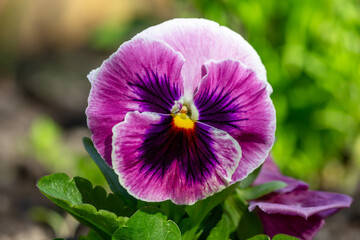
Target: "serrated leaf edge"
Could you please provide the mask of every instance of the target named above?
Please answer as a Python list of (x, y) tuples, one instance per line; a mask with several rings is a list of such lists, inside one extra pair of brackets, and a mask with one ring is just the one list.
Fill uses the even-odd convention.
[[(72, 204), (70, 201), (66, 200), (53, 196), (50, 195), (41, 190), (39, 183), (44, 177), (49, 177), (54, 175), (57, 174), (62, 174), (66, 176), (68, 180), (67, 183), (68, 184), (74, 181), (74, 176), (71, 180), (68, 175), (64, 173), (57, 173), (44, 176), (38, 180), (36, 185), (42, 194), (52, 201), (52, 199), (60, 200), (61, 201), (66, 203), (69, 207), (73, 209), (77, 208), (78, 209), (82, 207), (83, 206), (89, 206), (91, 210), (90, 209), (90, 213), (99, 216), (99, 215), (108, 214), (108, 217), (113, 220), (117, 222), (123, 220), (121, 219), (125, 219), (127, 222), (128, 217), (118, 216), (114, 213), (108, 210), (102, 209), (98, 209), (94, 206), (90, 204), (86, 203), (82, 204)], [(100, 228), (100, 229), (111, 236), (113, 233), (108, 232), (108, 231), (109, 230)], [(73, 215), (74, 213), (71, 212), (64, 208), (65, 207), (59, 206), (61, 207), (66, 211)], [(106, 192), (106, 196), (104, 197), (108, 198), (111, 193), (109, 193), (105, 191)], [(93, 190), (95, 189), (94, 185), (89, 181)], [(92, 224), (94, 223), (88, 220), (90, 219), (86, 219), (86, 221), (90, 222)], [(54, 203), (57, 205), (59, 204)]]

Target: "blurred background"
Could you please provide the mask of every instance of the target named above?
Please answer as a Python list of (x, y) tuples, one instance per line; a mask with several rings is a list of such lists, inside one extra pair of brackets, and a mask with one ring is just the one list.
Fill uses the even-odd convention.
[(83, 0), (0, 0), (0, 239), (50, 239), (54, 237), (73, 237), (76, 232), (83, 231), (72, 218), (58, 209), (36, 189), (36, 180), (41, 176), (55, 172), (64, 172), (72, 177), (76, 175), (88, 178), (95, 184), (105, 185), (104, 177), (82, 148), (81, 137), (91, 135), (86, 127), (85, 111), (90, 85), (86, 77), (90, 70), (97, 67), (124, 42), (143, 29), (175, 17), (199, 17), (214, 20), (241, 34), (258, 52), (267, 70), (268, 79), (274, 90), (272, 97), (277, 113), (277, 139), (272, 154), (282, 171), (286, 174), (310, 182), (311, 188), (349, 194), (355, 198), (352, 207), (329, 219), (326, 226), (315, 239), (359, 239), (360, 233), (360, 55), (360, 0), (289, 0), (285, 1), (269, 0)]

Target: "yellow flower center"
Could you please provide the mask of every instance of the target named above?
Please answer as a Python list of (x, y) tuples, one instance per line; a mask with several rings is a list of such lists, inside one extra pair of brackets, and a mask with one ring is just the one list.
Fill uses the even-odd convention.
[(195, 124), (193, 120), (189, 118), (189, 117), (187, 114), (188, 111), (186, 106), (182, 106), (182, 108), (179, 113), (174, 116), (173, 121), (175, 126), (179, 128), (192, 129), (193, 129)]
[(179, 114), (175, 116), (173, 120), (174, 121), (174, 125), (179, 128), (192, 129), (193, 129), (195, 124), (189, 117), (184, 114), (186, 117), (184, 118), (180, 115), (184, 115), (183, 114)]

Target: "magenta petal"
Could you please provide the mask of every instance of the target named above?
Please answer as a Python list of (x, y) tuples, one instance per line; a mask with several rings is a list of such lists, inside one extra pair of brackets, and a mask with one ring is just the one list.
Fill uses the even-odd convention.
[(299, 216), (306, 219), (311, 216), (316, 215), (326, 217), (332, 214), (337, 210), (341, 208), (345, 208), (349, 207), (352, 201), (351, 197), (341, 194), (327, 192), (302, 190), (300, 191), (294, 191), (289, 193), (277, 194), (273, 195), (257, 200), (250, 202), (249, 209), (251, 211), (258, 207), (262, 211), (269, 214), (275, 214), (292, 215)]
[(264, 163), (258, 176), (254, 182), (253, 185), (258, 185), (271, 181), (280, 181), (284, 182), (288, 185), (287, 186), (281, 189), (276, 190), (275, 192), (278, 193), (283, 193), (290, 192), (296, 190), (307, 190), (308, 188), (308, 184), (302, 181), (286, 176), (282, 175), (278, 168), (275, 164), (269, 154)]
[(197, 93), (194, 98), (194, 102), (199, 112), (199, 122), (205, 123), (214, 127), (225, 131), (238, 141), (242, 150), (242, 158), (236, 171), (232, 178), (233, 181), (238, 181), (243, 179), (251, 172), (262, 164), (267, 156), (273, 144), (276, 123), (275, 118), (275, 110), (271, 100), (266, 90), (267, 84), (260, 80), (255, 73), (255, 72), (238, 61), (232, 60), (218, 61), (220, 62), (211, 61), (205, 64), (203, 71), (205, 75), (201, 82)]
[(87, 116), (88, 126), (92, 132), (92, 139), (97, 150), (107, 163), (111, 166), (111, 147), (112, 130), (113, 126), (124, 120), (125, 114), (130, 111), (150, 111), (169, 114), (174, 102), (180, 98), (183, 92), (183, 79), (181, 75), (181, 69), (184, 62), (184, 58), (180, 53), (175, 51), (165, 43), (158, 41), (141, 38), (137, 38), (123, 44), (109, 59), (105, 61), (100, 68), (91, 72), (88, 76), (92, 86), (88, 101), (88, 107), (86, 111)]
[(258, 215), (263, 225), (264, 233), (268, 235), (272, 238), (274, 236), (278, 234), (285, 234), (299, 238), (303, 240), (312, 240), (325, 223), (325, 222), (321, 217), (317, 216), (312, 216), (307, 219), (297, 216), (286, 215), (278, 214), (269, 214), (259, 211), (258, 210)]
[(124, 121), (116, 125), (113, 129), (113, 148), (112, 157), (114, 170), (119, 176), (120, 183), (135, 197), (146, 201), (163, 201), (169, 199), (177, 204), (192, 204), (198, 200), (213, 194), (227, 187), (241, 157), (241, 149), (237, 142), (225, 132), (197, 122), (193, 129), (176, 128), (172, 123), (172, 116), (150, 113), (129, 112), (126, 116)]
[(250, 211), (256, 210), (256, 212), (262, 221), (265, 233), (272, 237), (278, 233), (286, 234), (306, 240), (311, 240), (325, 223), (323, 219), (335, 213), (341, 209), (349, 207), (352, 201), (351, 197), (341, 194), (327, 192), (313, 191), (308, 191), (308, 184), (289, 177), (282, 175), (273, 161), (270, 156), (266, 160), (257, 179), (253, 185), (257, 185), (271, 181), (278, 180), (286, 182), (288, 186), (273, 193), (256, 200), (250, 201), (249, 206)]
[[(185, 93), (192, 96), (202, 77), (201, 68), (204, 63), (210, 60), (214, 60), (235, 59), (240, 61), (247, 66), (253, 69), (260, 80), (266, 83), (266, 71), (258, 55), (251, 45), (235, 32), (215, 22), (203, 19), (174, 19), (147, 29), (139, 34), (140, 37), (146, 36), (147, 37), (161, 40), (167, 43), (177, 51), (181, 52), (186, 60), (182, 72), (185, 78)], [(270, 93), (272, 90), (270, 85), (267, 85), (267, 89)]]

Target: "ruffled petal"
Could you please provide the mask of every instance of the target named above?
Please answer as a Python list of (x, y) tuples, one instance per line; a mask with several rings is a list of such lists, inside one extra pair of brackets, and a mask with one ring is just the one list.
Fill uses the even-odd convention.
[(269, 214), (275, 214), (292, 215), (299, 216), (306, 219), (313, 215), (317, 215), (322, 217), (326, 217), (334, 213), (338, 210), (342, 208), (350, 207), (352, 201), (351, 197), (342, 194), (326, 192), (316, 191), (307, 191), (303, 190), (301, 191), (294, 191), (289, 193), (279, 194), (273, 195), (266, 198), (261, 199), (250, 202), (249, 209), (251, 211), (258, 207), (262, 211)]
[(255, 211), (262, 221), (265, 233), (271, 237), (279, 233), (286, 234), (306, 240), (311, 240), (325, 223), (323, 219), (335, 213), (341, 209), (349, 207), (352, 201), (351, 197), (341, 194), (316, 191), (308, 191), (308, 184), (289, 177), (282, 175), (273, 161), (270, 156), (266, 160), (257, 179), (255, 180), (254, 185), (256, 185), (271, 181), (278, 180), (286, 182), (288, 186), (264, 197), (249, 202), (249, 211)]
[[(137, 35), (140, 37), (144, 36), (165, 41), (167, 43), (177, 51), (181, 52), (186, 60), (182, 72), (185, 78), (185, 95), (192, 96), (202, 78), (201, 68), (204, 63), (210, 60), (215, 60), (234, 59), (239, 60), (247, 66), (253, 69), (260, 80), (267, 82), (266, 71), (258, 55), (251, 45), (238, 34), (224, 26), (220, 26), (215, 22), (203, 19), (174, 19), (147, 29)], [(271, 86), (267, 83), (267, 91), (272, 92)]]
[(259, 80), (255, 72), (243, 65), (241, 62), (233, 60), (226, 60), (218, 62), (212, 61), (205, 64), (203, 71), (205, 75), (194, 98), (195, 105), (199, 112), (199, 116), (198, 121), (225, 131), (238, 141), (242, 150), (242, 158), (233, 178), (235, 182), (243, 179), (251, 172), (262, 164), (267, 156), (273, 144), (276, 124), (274, 107), (270, 98), (266, 91), (266, 85), (263, 81)]
[(111, 166), (111, 147), (112, 129), (114, 125), (124, 120), (125, 114), (130, 111), (149, 111), (168, 114), (176, 101), (182, 96), (183, 88), (183, 80), (181, 74), (181, 70), (184, 60), (182, 55), (163, 42), (141, 38), (137, 38), (123, 44), (109, 59), (105, 61), (100, 68), (91, 72), (88, 76), (92, 86), (88, 101), (87, 115), (88, 125), (93, 134), (92, 139), (98, 151), (108, 164)]
[(321, 217), (317, 216), (312, 216), (307, 219), (298, 216), (294, 216), (278, 214), (269, 214), (259, 211), (258, 210), (258, 215), (263, 225), (264, 233), (272, 238), (274, 236), (278, 234), (286, 234), (304, 240), (312, 240), (325, 223), (325, 222)]
[(197, 201), (223, 189), (228, 185), (241, 157), (241, 150), (239, 144), (227, 133), (198, 122), (196, 122), (193, 129), (179, 128), (174, 125), (173, 116), (153, 113), (130, 112), (126, 115), (125, 120), (113, 128), (113, 148), (112, 157), (114, 170), (119, 176), (120, 183), (135, 197), (146, 201), (163, 201), (169, 199), (177, 204), (192, 204)]
[(285, 176), (280, 172), (278, 168), (273, 161), (270, 155), (266, 158), (266, 159), (257, 178), (256, 179), (253, 184), (254, 186), (262, 184), (271, 181), (280, 181), (284, 182), (288, 185), (287, 186), (281, 189), (276, 190), (275, 192), (278, 193), (283, 193), (290, 192), (296, 190), (306, 190), (309, 188), (308, 184), (302, 181), (286, 176)]

